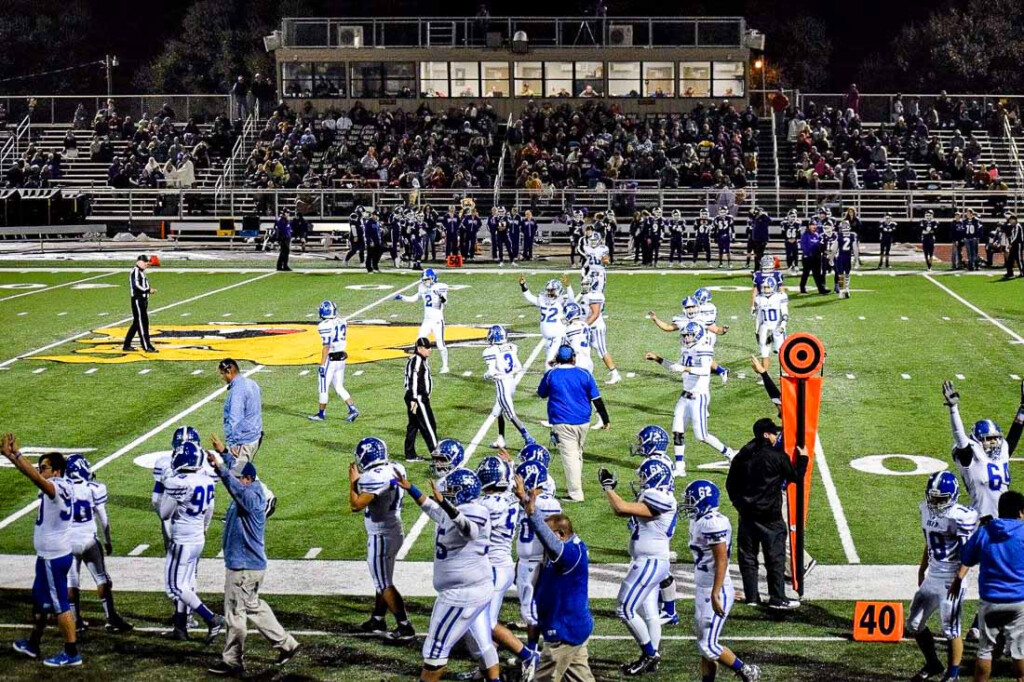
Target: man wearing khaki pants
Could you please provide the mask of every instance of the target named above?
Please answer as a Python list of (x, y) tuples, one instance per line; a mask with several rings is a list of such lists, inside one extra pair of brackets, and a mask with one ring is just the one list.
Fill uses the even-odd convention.
[(566, 479), (566, 494), (560, 499), (570, 502), (583, 502), (582, 478), (583, 451), (587, 433), (590, 429), (592, 403), (599, 413), (603, 429), (610, 429), (610, 420), (592, 373), (575, 366), (575, 354), (571, 346), (563, 345), (558, 349), (554, 367), (546, 372), (538, 388), (538, 396), (548, 399), (548, 418), (562, 461)]

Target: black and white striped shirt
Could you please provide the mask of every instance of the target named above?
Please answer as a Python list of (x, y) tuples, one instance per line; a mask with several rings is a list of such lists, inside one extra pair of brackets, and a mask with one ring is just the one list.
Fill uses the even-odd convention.
[(130, 275), (130, 282), (131, 294), (133, 298), (148, 298), (150, 291), (150, 285), (147, 277), (143, 269), (137, 265), (132, 268)]
[(429, 360), (415, 351), (406, 363), (404, 383), (407, 394), (413, 399), (429, 397), (432, 389), (432, 381), (428, 361)]

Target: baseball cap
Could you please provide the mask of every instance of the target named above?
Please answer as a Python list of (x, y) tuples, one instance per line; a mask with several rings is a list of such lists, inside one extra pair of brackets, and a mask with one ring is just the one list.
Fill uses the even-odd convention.
[(416, 340), (415, 347), (418, 348), (433, 348), (434, 344), (426, 337), (421, 337)]
[(571, 346), (567, 345), (563, 345), (557, 350), (556, 361), (560, 363), (569, 363), (575, 358), (575, 352)]
[(137, 257), (137, 262), (145, 262), (153, 266), (158, 267), (161, 265), (159, 257), (156, 255), (148, 256), (144, 254)]
[(755, 437), (761, 437), (766, 434), (779, 434), (781, 431), (780, 427), (774, 423), (772, 419), (766, 417), (757, 420), (753, 426), (753, 433)]
[(257, 475), (257, 471), (255, 465), (251, 462), (247, 462), (242, 469), (240, 473), (240, 477), (247, 477), (255, 479)]

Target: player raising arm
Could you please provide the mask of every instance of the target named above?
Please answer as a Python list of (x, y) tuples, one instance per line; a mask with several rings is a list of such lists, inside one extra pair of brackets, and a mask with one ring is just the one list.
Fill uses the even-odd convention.
[(539, 308), (540, 316), (540, 329), (545, 345), (547, 366), (551, 366), (565, 335), (564, 314), (564, 304), (575, 298), (567, 276), (563, 274), (561, 281), (553, 279), (547, 281), (544, 292), (538, 296), (530, 292), (525, 278), (520, 277), (519, 282), (524, 298), (531, 304)]
[(448, 301), (449, 289), (447, 284), (439, 283), (437, 274), (431, 267), (424, 271), (416, 293), (410, 296), (396, 294), (393, 299), (408, 303), (414, 303), (422, 298), (424, 306), (424, 316), (418, 334), (418, 338), (427, 338), (432, 334), (442, 360), (441, 374), (449, 374), (448, 353), (444, 338), (445, 319), (444, 312)]
[(720, 365), (713, 359), (713, 353), (718, 336), (726, 334), (729, 330), (729, 325), (717, 325), (717, 306), (711, 303), (711, 292), (706, 288), (702, 287), (697, 289), (694, 295), (685, 297), (681, 304), (683, 313), (673, 317), (671, 323), (666, 323), (659, 318), (654, 311), (649, 311), (648, 316), (661, 330), (666, 332), (681, 331), (688, 321), (697, 321), (703, 324), (706, 332), (705, 342), (712, 351), (711, 371), (720, 377), (722, 384), (728, 383), (729, 369)]

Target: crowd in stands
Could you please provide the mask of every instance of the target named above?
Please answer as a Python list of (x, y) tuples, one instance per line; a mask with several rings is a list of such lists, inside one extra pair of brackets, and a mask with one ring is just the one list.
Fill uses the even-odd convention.
[(309, 106), (299, 113), (282, 103), (276, 108), (258, 133), (256, 143), (245, 164), (245, 184), (254, 188), (385, 187), (408, 189), (467, 189), (493, 186), (491, 149), (497, 116), (489, 104), (481, 106), (469, 104), (436, 112), (424, 105), (413, 111), (396, 110), (372, 112), (358, 102), (348, 111), (314, 114)]
[[(945, 183), (960, 187), (995, 190), (1008, 189), (993, 159), (983, 159), (983, 149), (976, 133), (984, 131), (995, 138), (1004, 135), (1004, 121), (1008, 120), (1012, 129), (1019, 127), (1019, 111), (1014, 103), (987, 103), (984, 107), (976, 100), (967, 101), (942, 94), (925, 106), (917, 96), (906, 100), (899, 94), (891, 101), (891, 121), (875, 127), (864, 127), (859, 114), (861, 101), (854, 85), (841, 107), (820, 106), (809, 100), (802, 110), (792, 106), (785, 109), (783, 123), (788, 141), (794, 144), (797, 186), (814, 189), (829, 185), (849, 189), (906, 189), (923, 186), (938, 187)], [(923, 174), (911, 164), (923, 164), (926, 169)]]
[(510, 151), (514, 152), (516, 187), (529, 189), (610, 187), (617, 181), (656, 181), (661, 188), (745, 186), (756, 172), (758, 153), (758, 117), (750, 106), (739, 112), (727, 100), (712, 108), (699, 105), (688, 113), (645, 115), (623, 113), (615, 103), (607, 104), (591, 100), (578, 105), (530, 102), (508, 132)]

